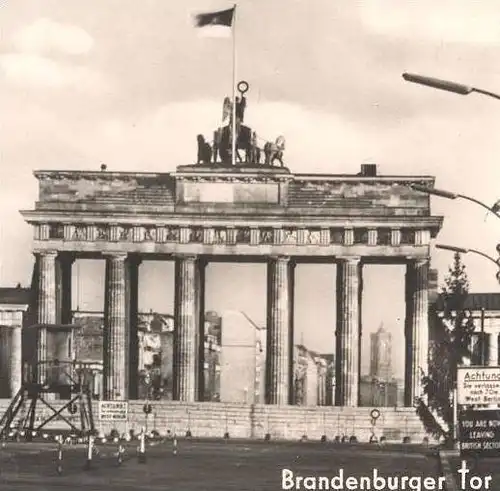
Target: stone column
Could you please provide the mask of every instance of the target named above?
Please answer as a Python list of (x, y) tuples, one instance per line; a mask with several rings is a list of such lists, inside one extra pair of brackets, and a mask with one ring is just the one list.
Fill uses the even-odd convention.
[(176, 257), (175, 272), (175, 319), (174, 342), (174, 399), (179, 401), (192, 402), (197, 399), (197, 389), (196, 382), (197, 378), (199, 347), (198, 349), (199, 305), (197, 298), (199, 292), (197, 288), (199, 281), (198, 261), (196, 256), (184, 256), (180, 255)]
[[(37, 324), (55, 324), (57, 320), (56, 297), (56, 261), (57, 251), (45, 251), (37, 253), (37, 318)], [(36, 369), (37, 379), (39, 383), (44, 383), (46, 376), (46, 365), (48, 357), (47, 348), (47, 328), (39, 328), (36, 334), (36, 361), (37, 365)]]
[(205, 401), (205, 371), (204, 367), (205, 361), (205, 281), (206, 261), (202, 259), (198, 261), (198, 268), (196, 294), (198, 325), (198, 332), (197, 343), (199, 352), (198, 353), (198, 371), (197, 376), (198, 398), (199, 401)]
[(405, 364), (405, 406), (414, 406), (415, 399), (422, 396), (422, 375), (428, 373), (429, 330), (428, 321), (428, 280), (429, 260), (425, 259), (409, 260), (407, 265), (406, 278), (406, 311), (405, 334), (406, 355)]
[(138, 326), (138, 299), (139, 277), (139, 269), (141, 262), (140, 256), (136, 255), (129, 255), (126, 265), (126, 311), (127, 315), (126, 322), (126, 331), (128, 335), (127, 363), (128, 369), (128, 399), (138, 399), (139, 395), (138, 389), (139, 381), (139, 349)]
[(60, 253), (57, 258), (56, 263), (56, 322), (63, 324), (71, 324), (72, 320), (72, 266), (75, 258), (73, 254), (67, 253)]
[(10, 332), (11, 337), (10, 342), (9, 371), (10, 391), (11, 397), (14, 397), (20, 389), (22, 384), (22, 312), (20, 315), (21, 318), (19, 324), (17, 323), (11, 327)]
[(360, 305), (361, 265), (359, 257), (352, 257), (339, 260), (337, 264), (337, 319), (336, 342), (336, 373), (335, 404), (339, 406), (349, 406), (354, 407), (358, 406), (359, 390), (359, 365), (360, 361), (359, 350), (361, 309)]
[(104, 381), (104, 399), (109, 400), (119, 400), (127, 398), (128, 392), (126, 384), (127, 380), (127, 363), (128, 338), (126, 330), (126, 272), (125, 267), (126, 253), (106, 254), (105, 304), (105, 318), (103, 355)]
[(498, 332), (492, 331), (489, 335), (488, 366), (498, 366)]
[(293, 284), (291, 279), (293, 266), (291, 265), (289, 257), (273, 257), (268, 264), (268, 304), (266, 374), (267, 389), (266, 394), (266, 404), (289, 405), (291, 394), (291, 385), (290, 387), (292, 356), (291, 348), (292, 336), (292, 322), (293, 314), (291, 310), (292, 302)]

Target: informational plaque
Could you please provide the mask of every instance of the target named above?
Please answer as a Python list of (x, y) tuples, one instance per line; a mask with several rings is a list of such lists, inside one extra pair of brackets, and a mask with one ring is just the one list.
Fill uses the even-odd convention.
[(100, 421), (128, 421), (128, 401), (99, 401), (99, 417)]
[(459, 367), (457, 374), (457, 388), (458, 404), (463, 405), (479, 405), (500, 404), (500, 367), (472, 367)]
[(500, 410), (492, 409), (494, 410), (469, 410), (460, 412), (459, 417), (459, 433), (460, 451), (463, 453), (481, 453), (482, 455), (493, 454), (498, 455), (500, 448)]

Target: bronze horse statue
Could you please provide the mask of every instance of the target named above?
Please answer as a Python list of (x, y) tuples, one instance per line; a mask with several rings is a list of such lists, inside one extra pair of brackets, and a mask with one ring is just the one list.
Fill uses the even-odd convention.
[(205, 141), (204, 135), (199, 134), (197, 137), (198, 148), (197, 163), (200, 164), (210, 164), (212, 156), (212, 149), (209, 143)]
[(264, 146), (265, 161), (265, 165), (273, 165), (276, 159), (280, 163), (281, 167), (284, 167), (283, 159), (283, 155), (285, 147), (285, 139), (283, 136), (279, 136), (274, 143), (272, 142), (267, 142)]

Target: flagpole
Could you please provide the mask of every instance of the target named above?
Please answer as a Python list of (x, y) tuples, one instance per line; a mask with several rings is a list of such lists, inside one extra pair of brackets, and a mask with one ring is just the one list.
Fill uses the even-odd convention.
[(232, 166), (235, 166), (236, 162), (236, 83), (237, 85), (236, 76), (236, 4), (234, 4), (233, 19), (233, 30), (232, 34), (233, 42), (232, 63), (233, 65), (232, 96), (233, 103), (232, 106), (232, 142), (231, 140), (232, 148), (231, 154), (232, 156)]

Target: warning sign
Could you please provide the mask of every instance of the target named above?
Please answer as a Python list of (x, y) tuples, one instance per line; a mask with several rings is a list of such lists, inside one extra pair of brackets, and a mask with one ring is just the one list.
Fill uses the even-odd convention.
[(500, 367), (495, 366), (493, 367), (459, 367), (457, 373), (457, 394), (458, 404), (467, 405), (500, 404)]
[(99, 417), (100, 421), (128, 421), (128, 401), (99, 401)]
[(500, 448), (500, 410), (468, 410), (461, 413), (459, 418), (460, 430), (460, 449), (462, 453), (477, 453), (498, 455)]

